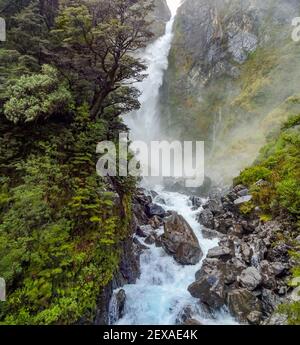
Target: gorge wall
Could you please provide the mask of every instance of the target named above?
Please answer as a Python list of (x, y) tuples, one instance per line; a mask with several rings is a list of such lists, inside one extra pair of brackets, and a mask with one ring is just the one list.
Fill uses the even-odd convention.
[(152, 31), (154, 35), (154, 39), (155, 39), (163, 35), (165, 30), (166, 24), (169, 20), (171, 17), (171, 13), (166, 1), (167, 0), (155, 0), (154, 3), (154, 8), (152, 13), (150, 16), (150, 20), (154, 22), (152, 23), (151, 27), (151, 31)]
[(291, 39), (292, 27), (292, 19), (300, 13), (300, 3), (295, 0), (260, 1), (252, 0), (241, 1), (235, 0), (224, 1), (218, 0), (186, 0), (179, 10), (175, 24), (175, 33), (169, 60), (169, 66), (161, 92), (162, 126), (170, 139), (204, 140), (206, 144), (206, 173), (218, 183), (231, 182), (233, 176), (237, 175), (241, 169), (252, 164), (267, 136), (277, 131), (283, 120), (300, 112), (299, 86), (300, 70), (295, 67), (299, 57), (298, 44)]

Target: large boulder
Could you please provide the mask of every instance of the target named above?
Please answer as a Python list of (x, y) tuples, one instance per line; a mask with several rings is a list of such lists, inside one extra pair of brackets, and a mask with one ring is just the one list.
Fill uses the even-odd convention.
[(272, 291), (267, 289), (263, 289), (262, 291), (261, 298), (262, 303), (263, 311), (266, 315), (270, 315), (271, 314), (275, 311), (277, 307), (280, 303), (281, 301), (279, 297)]
[(196, 272), (196, 281), (188, 287), (188, 290), (194, 298), (199, 298), (202, 303), (207, 305), (213, 309), (218, 309), (222, 307), (225, 303), (226, 297), (225, 287), (225, 283), (226, 271), (225, 264), (216, 259), (206, 259), (200, 271)]
[(164, 233), (162, 236), (161, 241), (164, 248), (168, 253), (172, 255), (177, 262), (184, 265), (194, 265), (198, 263), (203, 256), (198, 240), (190, 226), (183, 217), (175, 212), (173, 212), (171, 216), (165, 219), (164, 224)]
[(222, 214), (223, 210), (222, 204), (219, 199), (210, 199), (203, 205), (203, 209), (207, 209), (211, 211), (213, 214), (214, 215), (218, 215)]
[(268, 289), (275, 289), (277, 285), (274, 272), (271, 264), (266, 260), (264, 260), (260, 262), (260, 273), (262, 277), (262, 286)]
[(254, 294), (246, 289), (236, 289), (229, 292), (227, 298), (227, 305), (232, 315), (240, 322), (247, 323), (249, 322), (248, 318), (252, 320), (253, 318), (253, 312), (260, 313), (261, 311), (261, 303)]
[(200, 208), (203, 202), (202, 203), (202, 198), (195, 196), (191, 196), (189, 200), (190, 200), (192, 204), (194, 209), (196, 210), (196, 209)]
[(251, 195), (248, 195), (240, 197), (234, 201), (234, 204), (237, 206), (239, 206), (243, 204), (247, 203), (251, 201), (253, 197)]
[(160, 206), (156, 204), (152, 203), (146, 205), (146, 210), (147, 214), (150, 218), (154, 216), (157, 216), (162, 218), (165, 217), (166, 213), (164, 209)]
[(212, 212), (208, 209), (204, 209), (200, 214), (198, 219), (199, 223), (205, 227), (210, 229), (214, 229), (215, 225), (214, 224), (214, 216)]
[(262, 277), (259, 271), (254, 267), (249, 267), (244, 270), (243, 270), (241, 274), (238, 278), (238, 280), (241, 285), (249, 290), (253, 291), (254, 290), (262, 283)]
[(224, 261), (228, 261), (232, 256), (231, 248), (220, 246), (212, 248), (208, 251), (207, 258), (218, 259), (220, 259)]

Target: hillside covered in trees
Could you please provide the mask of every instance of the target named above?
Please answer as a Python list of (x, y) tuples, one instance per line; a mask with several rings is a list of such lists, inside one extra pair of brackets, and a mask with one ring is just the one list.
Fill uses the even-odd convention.
[(130, 234), (131, 199), (137, 183), (133, 178), (102, 179), (96, 175), (96, 144), (103, 140), (117, 140), (119, 132), (127, 130), (118, 116), (139, 107), (137, 90), (130, 85), (134, 81), (143, 79), (146, 67), (131, 54), (145, 46), (152, 35), (148, 29), (147, 15), (152, 8), (147, 1), (110, 1), (0, 0), (0, 14), (7, 22), (7, 41), (0, 44), (0, 167), (1, 171), (0, 198), (0, 271), (7, 284), (7, 302), (0, 304), (0, 321), (6, 324), (70, 324), (82, 318), (93, 320), (97, 298), (103, 286), (110, 282), (119, 263), (120, 242)]
[[(242, 324), (265, 325), (300, 324), (300, 235), (300, 153), (299, 44), (290, 39), (290, 21), (300, 7), (297, 0), (256, 1), (218, 0), (78, 0), (0, 0), (0, 17), (6, 21), (6, 42), (0, 42), (0, 277), (6, 282), (6, 301), (0, 302), (0, 325), (145, 324), (199, 325), (206, 324)], [(95, 168), (100, 155), (96, 152), (97, 142), (114, 141), (119, 152), (119, 134), (125, 132), (149, 139), (204, 140), (206, 148), (206, 178), (203, 186), (193, 189), (184, 187), (185, 178), (167, 178), (143, 188), (138, 177), (99, 177)]]

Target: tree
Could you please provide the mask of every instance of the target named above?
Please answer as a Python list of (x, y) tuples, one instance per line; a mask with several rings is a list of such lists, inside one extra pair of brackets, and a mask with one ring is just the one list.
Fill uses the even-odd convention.
[(28, 76), (21, 76), (15, 84), (8, 89), (8, 99), (4, 106), (4, 114), (7, 119), (15, 123), (24, 123), (48, 118), (52, 115), (59, 112), (62, 113), (70, 108), (72, 104), (72, 95), (59, 79), (56, 69), (48, 65), (43, 65), (41, 74), (35, 74)]
[(7, 25), (7, 41), (0, 45), (0, 112), (2, 112), (2, 107), (5, 96), (5, 91), (9, 85), (11, 85), (22, 75), (36, 72), (40, 72), (40, 68), (43, 63), (43, 53), (48, 42), (46, 37), (49, 33), (45, 20), (40, 11), (40, 5), (39, 1), (17, 1), (17, 0), (8, 2), (4, 0), (0, 1), (0, 9), (2, 9), (1, 15), (6, 19)]
[[(103, 115), (105, 109), (114, 102), (117, 115), (122, 110), (130, 110), (139, 106), (134, 99), (138, 96), (137, 91), (133, 91), (132, 84), (143, 79), (146, 67), (139, 58), (135, 57), (136, 52), (145, 46), (152, 35), (148, 28), (147, 15), (154, 5), (148, 0), (99, 0), (97, 1), (65, 1), (66, 5), (62, 9), (57, 18), (55, 28), (52, 32), (55, 38), (54, 57), (57, 67), (65, 74), (74, 88), (81, 91), (77, 93), (82, 95), (83, 90), (88, 96), (91, 118), (96, 119)], [(124, 106), (124, 101), (131, 106)]]
[(39, 1), (31, 1), (29, 5), (24, 8), (19, 12), (12, 17), (11, 20), (12, 22), (11, 27), (8, 33), (8, 41), (7, 39), (8, 46), (11, 46), (21, 54), (34, 57), (39, 64), (41, 63), (42, 53), (44, 48), (47, 44), (46, 36), (48, 32), (44, 17), (40, 14), (40, 6)]

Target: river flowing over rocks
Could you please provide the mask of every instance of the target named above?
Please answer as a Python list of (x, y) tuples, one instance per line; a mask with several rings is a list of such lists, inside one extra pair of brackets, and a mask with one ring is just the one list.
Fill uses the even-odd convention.
[[(202, 187), (194, 190), (184, 188), (184, 179), (144, 180), (134, 199), (132, 230), (133, 234), (128, 244), (124, 242), (124, 252), (119, 271), (110, 290), (110, 299), (106, 317), (108, 324), (131, 325), (172, 325), (179, 324), (190, 325), (213, 324), (285, 324), (287, 320), (277, 313), (277, 307), (291, 296), (292, 292), (288, 285), (288, 280), (292, 263), (288, 253), (291, 248), (285, 243), (278, 241), (277, 234), (289, 230), (280, 220), (262, 222), (257, 214), (245, 215), (240, 211), (241, 207), (253, 199), (247, 187), (240, 185), (226, 190), (214, 189), (212, 180), (207, 176)], [(149, 66), (149, 76), (144, 82), (137, 86), (142, 93), (140, 110), (132, 114), (125, 120), (131, 129), (132, 139), (141, 139), (150, 141), (159, 136), (159, 91), (163, 83), (164, 74), (168, 67), (168, 56), (173, 35), (172, 30), (177, 6), (172, 9), (172, 17), (167, 24), (165, 35), (154, 42), (146, 49), (143, 56)], [(253, 51), (257, 44), (257, 39), (250, 31), (243, 34), (237, 32), (230, 42), (228, 49), (237, 61), (243, 62), (246, 53)]]

